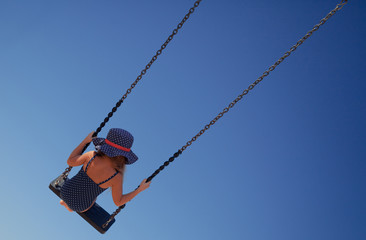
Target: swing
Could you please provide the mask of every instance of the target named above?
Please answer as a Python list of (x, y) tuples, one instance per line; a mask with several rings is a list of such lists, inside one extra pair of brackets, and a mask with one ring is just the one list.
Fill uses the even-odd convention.
[[(94, 204), (88, 211), (80, 213), (78, 212), (79, 215), (83, 218), (96, 229), (101, 233), (105, 233), (111, 226), (115, 221), (115, 219), (111, 220), (110, 224), (109, 224), (103, 228), (103, 224), (107, 222), (110, 219), (111, 215), (96, 203), (94, 203)], [(61, 198), (60, 196), (60, 192), (63, 185), (66, 180), (62, 175), (60, 176), (50, 183), (49, 187), (57, 196)]]
[[(178, 32), (178, 30), (182, 28), (184, 24), (189, 18), (190, 16), (199, 5), (202, 0), (199, 0), (194, 3), (194, 5), (184, 17), (164, 43), (141, 72), (140, 74), (131, 86), (113, 108), (112, 110), (100, 125), (94, 133), (93, 137), (96, 137), (97, 135), (113, 115), (117, 109), (123, 102), (131, 92), (132, 90), (142, 78), (142, 76), (146, 74), (147, 71), (167, 46), (169, 43)], [(125, 205), (120, 207), (111, 215), (100, 206), (96, 202), (90, 209), (82, 213), (77, 213), (84, 219), (97, 230), (102, 234), (106, 232), (111, 226), (115, 221), (114, 217), (123, 209)], [(70, 172), (73, 167), (68, 167), (62, 174), (50, 183), (49, 188), (60, 198), (60, 191)], [(86, 150), (89, 145), (88, 143), (82, 151), (82, 153)], [(149, 177), (148, 180), (149, 182), (154, 177)]]
[[(212, 126), (232, 108), (259, 83), (272, 71), (303, 43), (308, 38), (316, 31), (331, 17), (338, 11), (341, 10), (348, 0), (341, 0), (341, 2), (307, 33), (281, 57), (246, 89), (225, 108), (190, 140), (158, 168), (152, 175), (147, 178), (147, 182), (149, 182), (180, 155), (186, 149)], [(189, 17), (199, 5), (202, 0), (197, 0), (192, 7), (165, 42), (141, 72), (140, 74), (123, 96), (112, 109), (112, 110), (96, 130), (93, 137), (96, 137), (97, 135), (117, 110), (133, 89), (146, 73), (151, 66), (173, 38)], [(117, 210), (111, 215), (96, 203), (86, 212), (77, 213), (97, 230), (101, 233), (105, 233), (112, 225), (115, 221), (115, 216), (127, 205), (125, 204), (117, 208)], [(50, 183), (49, 188), (60, 198), (60, 190), (72, 168), (70, 165), (62, 174)], [(89, 144), (87, 144), (82, 151), (82, 153), (86, 150)]]

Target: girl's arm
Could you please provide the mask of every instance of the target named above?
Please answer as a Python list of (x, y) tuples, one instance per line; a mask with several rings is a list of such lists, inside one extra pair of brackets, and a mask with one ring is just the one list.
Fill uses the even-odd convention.
[(79, 166), (83, 164), (86, 160), (90, 159), (90, 156), (91, 152), (85, 153), (87, 154), (82, 154), (82, 149), (83, 151), (84, 146), (92, 141), (92, 136), (94, 132), (91, 132), (73, 151), (70, 155), (67, 161), (67, 164), (70, 166)]
[(114, 180), (112, 184), (112, 195), (114, 203), (118, 206), (121, 206), (128, 202), (138, 195), (141, 192), (149, 187), (151, 182), (146, 183), (146, 179), (143, 180), (140, 185), (137, 189), (127, 194), (122, 195), (122, 176), (123, 175), (119, 174), (112, 180)]

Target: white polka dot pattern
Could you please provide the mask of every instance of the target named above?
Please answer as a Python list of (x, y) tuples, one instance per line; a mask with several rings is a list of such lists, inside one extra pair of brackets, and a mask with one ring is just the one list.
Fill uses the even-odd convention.
[[(110, 157), (121, 156), (123, 156), (127, 158), (126, 164), (131, 164), (137, 161), (138, 157), (134, 154), (132, 150), (128, 151), (125, 151), (114, 147), (106, 143), (104, 138), (93, 138), (93, 143), (96, 147), (96, 149), (101, 151), (105, 154)], [(123, 129), (117, 128), (112, 128), (108, 133), (107, 138), (105, 138), (114, 144), (118, 145), (124, 148), (131, 149), (134, 139), (132, 135), (127, 131)]]
[(94, 156), (88, 163), (85, 170), (81, 168), (77, 175), (72, 178), (67, 180), (61, 189), (61, 199), (73, 210), (77, 212), (81, 212), (87, 209), (91, 206), (97, 197), (99, 195), (106, 190), (98, 186), (108, 181), (118, 174), (117, 172), (106, 180), (98, 184), (93, 181), (87, 174), (87, 170), (91, 161), (96, 157)]

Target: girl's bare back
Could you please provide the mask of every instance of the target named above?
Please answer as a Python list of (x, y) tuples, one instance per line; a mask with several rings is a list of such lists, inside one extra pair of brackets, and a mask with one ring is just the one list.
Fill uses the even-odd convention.
[[(96, 156), (92, 162), (89, 165), (88, 169), (87, 174), (94, 182), (98, 184), (113, 175), (116, 171), (117, 170), (113, 168), (112, 162), (107, 158), (103, 158), (98, 156)], [(108, 188), (113, 186), (111, 185), (115, 185), (118, 184), (118, 181), (113, 181), (113, 178), (112, 180), (107, 182), (100, 185), (98, 185), (102, 188)], [(95, 153), (92, 151), (84, 154), (88, 154), (86, 160), (83, 165), (84, 172), (88, 163)], [(122, 185), (122, 181), (121, 180), (122, 174), (120, 173), (119, 172), (115, 179), (119, 179), (120, 184)]]

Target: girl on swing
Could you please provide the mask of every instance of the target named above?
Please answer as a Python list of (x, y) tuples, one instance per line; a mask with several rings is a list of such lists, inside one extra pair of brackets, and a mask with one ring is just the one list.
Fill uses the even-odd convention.
[[(95, 202), (98, 195), (111, 187), (113, 201), (117, 206), (121, 206), (131, 200), (141, 192), (150, 186), (150, 182), (146, 182), (145, 178), (137, 189), (127, 194), (123, 194), (122, 188), (125, 165), (134, 163), (138, 158), (131, 150), (134, 138), (128, 131), (117, 128), (112, 128), (108, 133), (107, 138), (92, 138), (93, 132), (89, 134), (71, 154), (66, 163), (71, 166), (82, 166), (79, 172), (73, 177), (65, 182), (61, 189), (61, 199), (60, 204), (70, 211), (84, 212), (91, 208)], [(96, 148), (96, 151), (91, 151), (81, 155), (83, 147), (92, 141)]]

